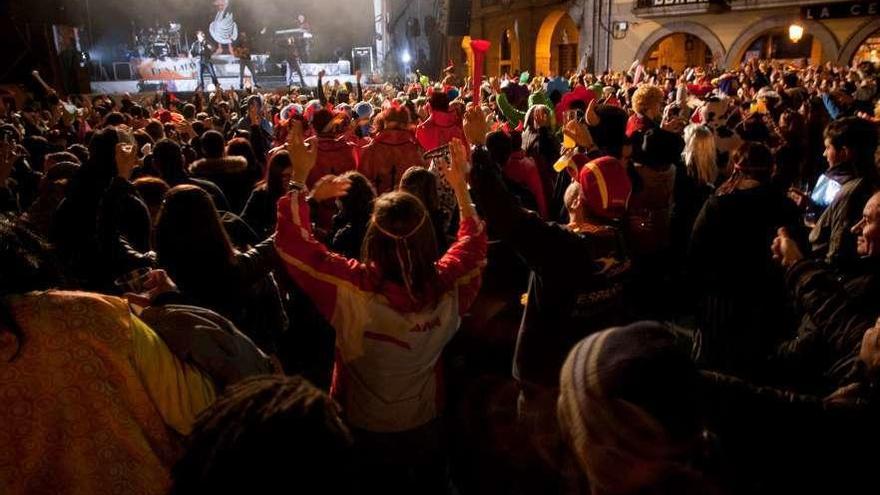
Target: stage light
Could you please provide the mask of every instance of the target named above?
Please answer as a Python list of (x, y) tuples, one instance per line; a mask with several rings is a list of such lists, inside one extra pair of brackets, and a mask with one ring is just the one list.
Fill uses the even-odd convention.
[(401, 61), (405, 64), (409, 64), (411, 61), (411, 56), (408, 50), (404, 50), (402, 53), (401, 57)]
[(789, 38), (792, 42), (797, 43), (802, 39), (804, 32), (804, 27), (796, 23), (794, 23), (789, 26), (788, 30), (788, 34)]

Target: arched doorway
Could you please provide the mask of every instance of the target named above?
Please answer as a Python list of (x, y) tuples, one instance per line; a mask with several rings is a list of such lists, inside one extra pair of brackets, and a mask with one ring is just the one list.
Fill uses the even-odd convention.
[(841, 50), (838, 63), (846, 65), (857, 65), (862, 62), (871, 62), (875, 64), (880, 63), (880, 17), (867, 22), (860, 27), (849, 39)]
[[(710, 30), (701, 24), (688, 21), (677, 21), (667, 23), (650, 33), (641, 43), (634, 58), (642, 63), (658, 67), (663, 65), (667, 65), (679, 70), (683, 59), (685, 64), (703, 65), (708, 62), (724, 60), (725, 53), (724, 48), (717, 36)], [(672, 51), (676, 47), (680, 48), (681, 53), (676, 53)]]
[(745, 49), (742, 55), (741, 62), (745, 62), (754, 59), (763, 59), (796, 62), (806, 60), (815, 65), (820, 64), (822, 59), (822, 45), (812, 34), (807, 33), (796, 43), (789, 39), (787, 29), (779, 27), (768, 31), (755, 38)]
[(680, 72), (687, 67), (694, 67), (712, 63), (713, 59), (713, 53), (707, 44), (700, 38), (691, 34), (679, 32), (665, 36), (653, 45), (641, 61), (644, 66), (649, 69), (655, 69), (663, 67), (669, 67), (676, 71)]
[(851, 61), (852, 65), (857, 65), (863, 62), (870, 62), (875, 64), (880, 63), (880, 29), (868, 37), (859, 45), (854, 54)]
[(743, 31), (733, 43), (727, 53), (726, 66), (734, 68), (744, 61), (755, 57), (782, 60), (801, 61), (805, 60), (811, 64), (819, 64), (827, 60), (836, 61), (838, 57), (839, 45), (836, 39), (829, 29), (821, 23), (814, 21), (801, 21), (804, 28), (803, 38), (796, 44), (788, 38), (788, 27), (792, 21), (791, 16), (773, 16), (753, 24)]
[(548, 75), (552, 74), (563, 75), (570, 71), (577, 71), (578, 61), (578, 55), (579, 31), (574, 21), (566, 12), (559, 10), (550, 13), (544, 20), (539, 30), (536, 42), (536, 75)]

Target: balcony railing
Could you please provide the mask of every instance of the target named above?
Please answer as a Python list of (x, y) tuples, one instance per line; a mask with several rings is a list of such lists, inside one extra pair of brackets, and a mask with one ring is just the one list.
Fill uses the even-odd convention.
[(635, 7), (632, 12), (637, 16), (646, 17), (659, 17), (695, 14), (720, 13), (730, 10), (730, 5), (724, 0), (635, 0)]

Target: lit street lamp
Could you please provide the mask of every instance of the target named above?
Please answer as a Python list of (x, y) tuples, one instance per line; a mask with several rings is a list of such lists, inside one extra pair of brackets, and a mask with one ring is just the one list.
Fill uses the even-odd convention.
[(802, 39), (804, 32), (804, 27), (797, 23), (794, 23), (789, 26), (788, 30), (788, 34), (789, 38), (792, 42), (797, 43)]

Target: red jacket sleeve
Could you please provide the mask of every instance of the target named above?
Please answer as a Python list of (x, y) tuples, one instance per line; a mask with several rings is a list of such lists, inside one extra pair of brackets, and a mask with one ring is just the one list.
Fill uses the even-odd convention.
[(304, 292), (311, 298), (323, 316), (333, 323), (338, 314), (337, 307), (341, 291), (352, 292), (361, 292), (367, 289), (367, 268), (357, 261), (346, 258), (331, 252), (313, 237), (310, 221), (310, 211), (304, 193), (294, 191), (281, 198), (278, 203), (278, 216), (275, 246), (287, 272)]
[(453, 287), (458, 291), (459, 301), (459, 313), (463, 314), (475, 300), (481, 284), (481, 275), (486, 263), (487, 249), (487, 237), (483, 223), (475, 218), (467, 218), (462, 221), (455, 241), (437, 263), (438, 273), (442, 284), (446, 287)]

